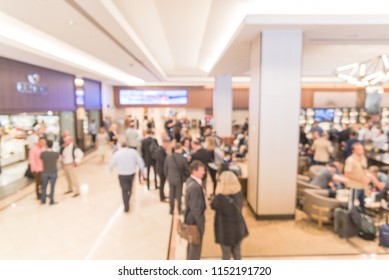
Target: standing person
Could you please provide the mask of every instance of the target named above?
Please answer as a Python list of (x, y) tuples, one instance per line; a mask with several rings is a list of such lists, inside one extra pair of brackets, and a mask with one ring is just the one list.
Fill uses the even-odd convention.
[(324, 131), (321, 127), (320, 127), (318, 122), (314, 122), (314, 123), (310, 131), (313, 135), (316, 131), (319, 135), (319, 137), (321, 137)]
[(105, 130), (105, 129), (103, 126), (99, 128), (99, 132), (96, 137), (97, 149), (97, 155), (101, 157), (101, 162), (103, 163), (108, 152), (109, 146), (108, 147), (109, 140), (109, 136)]
[(385, 146), (388, 141), (388, 138), (383, 129), (379, 129), (378, 131), (378, 135), (373, 138), (373, 146), (375, 150), (379, 153), (385, 153), (385, 149), (384, 151)]
[(131, 195), (133, 182), (137, 167), (142, 171), (144, 167), (144, 163), (141, 157), (138, 152), (134, 149), (128, 148), (126, 144), (122, 143), (122, 148), (117, 151), (113, 156), (109, 164), (109, 169), (111, 172), (113, 168), (116, 167), (118, 174), (119, 181), (122, 191), (122, 195), (124, 206), (124, 212), (128, 213), (130, 208), (129, 203), (130, 197)]
[(191, 161), (197, 160), (201, 161), (204, 165), (205, 166), (205, 170), (204, 177), (202, 178), (203, 184), (203, 186), (206, 190), (207, 173), (208, 167), (207, 169), (208, 163), (212, 162), (212, 159), (210, 155), (206, 149), (204, 149), (200, 141), (199, 140), (195, 140), (193, 141), (192, 142), (192, 147), (194, 152), (192, 156), (191, 157)]
[(171, 117), (168, 117), (164, 124), (164, 128), (170, 140), (171, 138), (172, 140), (172, 135), (171, 128), (173, 127), (174, 123)]
[(125, 135), (127, 146), (134, 149), (138, 149), (140, 144), (140, 136), (137, 130), (136, 128), (135, 130), (135, 124), (134, 122), (130, 122), (128, 125), (128, 127), (125, 132)]
[(64, 130), (61, 136), (59, 142), (60, 148), (60, 152), (61, 154), (65, 146), (65, 138), (68, 136), (70, 136), (70, 134), (68, 130)]
[(183, 153), (184, 157), (187, 157), (192, 154), (192, 143), (191, 145), (192, 140), (189, 138), (184, 138), (182, 142)]
[(158, 147), (155, 152), (156, 153), (155, 157), (156, 161), (156, 171), (159, 177), (160, 183), (159, 187), (160, 195), (160, 200), (163, 201), (166, 199), (164, 192), (164, 187), (166, 180), (166, 178), (164, 170), (164, 166), (165, 160), (167, 156), (167, 152), (170, 146), (170, 144), (169, 140), (164, 139), (162, 143), (162, 146), (158, 146)]
[(230, 260), (231, 254), (235, 260), (241, 260), (241, 253), (240, 246), (242, 239), (248, 235), (248, 230), (241, 212), (243, 204), (243, 196), (241, 190), (241, 186), (236, 175), (231, 171), (223, 171), (220, 176), (215, 198), (211, 201), (211, 208), (216, 211), (214, 223), (215, 237), (215, 242), (221, 245), (222, 253), (222, 260)]
[(116, 124), (112, 124), (110, 127), (109, 138), (110, 144), (113, 152), (115, 152), (117, 149), (117, 144), (119, 137), (117, 130), (117, 126)]
[(107, 134), (109, 134), (110, 128), (110, 127), (112, 123), (110, 116), (105, 116), (104, 120), (103, 121), (104, 129), (106, 130)]
[(202, 185), (202, 179), (206, 171), (204, 164), (200, 161), (196, 160), (190, 164), (189, 168), (191, 176), (187, 179), (186, 184), (186, 191), (185, 202), (186, 208), (184, 214), (184, 223), (190, 225), (196, 225), (200, 235), (200, 244), (196, 245), (192, 243), (188, 243), (187, 254), (187, 260), (199, 260), (201, 256), (202, 242), (203, 237), (205, 229), (205, 218), (204, 214), (206, 207), (206, 200), (205, 191)]
[(389, 188), (389, 179), (387, 175), (381, 172), (379, 172), (379, 168), (376, 166), (370, 166), (368, 172), (369, 172), (368, 176), (370, 177), (372, 181), (371, 182), (373, 186), (373, 191), (377, 191), (378, 193), (378, 200), (376, 197), (376, 201), (380, 201), (382, 199), (387, 200)]
[(147, 186), (149, 190), (150, 188), (150, 170), (153, 166), (155, 185), (155, 189), (157, 189), (158, 188), (157, 183), (156, 162), (152, 155), (152, 146), (158, 145), (158, 144), (157, 140), (152, 137), (152, 131), (147, 129), (145, 137), (146, 138), (141, 141), (141, 154), (146, 166), (147, 170)]
[(324, 165), (328, 163), (330, 159), (330, 156), (333, 151), (333, 148), (330, 141), (328, 139), (328, 135), (327, 133), (323, 133), (319, 138), (314, 141), (311, 148), (314, 152), (314, 164), (320, 165)]
[(215, 149), (216, 149), (215, 139), (210, 136), (209, 136), (205, 138), (206, 148), (209, 154), (211, 161), (211, 163), (208, 163), (208, 168), (213, 184), (213, 194), (215, 194), (217, 183), (217, 175), (218, 167), (215, 163), (216, 153)]
[(349, 138), (346, 142), (345, 145), (345, 147), (343, 151), (343, 159), (346, 160), (352, 153), (352, 148), (353, 144), (359, 142), (358, 138), (358, 134), (356, 131), (352, 130), (350, 133)]
[(42, 136), (37, 143), (29, 152), (29, 162), (31, 170), (34, 176), (35, 185), (37, 198), (38, 200), (41, 198), (40, 189), (41, 184), (42, 186), (42, 181), (43, 163), (40, 157), (46, 146), (46, 139)]
[(46, 191), (48, 182), (50, 179), (50, 205), (55, 204), (54, 197), (55, 184), (57, 179), (57, 164), (59, 157), (59, 153), (52, 150), (53, 144), (53, 140), (47, 140), (47, 150), (42, 152), (40, 156), (44, 166), (43, 173), (42, 191), (41, 196), (41, 204), (46, 204)]
[(369, 184), (371, 180), (367, 174), (367, 160), (364, 154), (364, 148), (361, 143), (357, 142), (352, 145), (352, 155), (347, 158), (344, 169), (345, 176), (350, 180), (346, 182), (346, 186), (350, 189), (349, 210), (353, 206), (354, 200), (356, 196), (358, 197), (360, 209), (363, 213), (365, 210), (365, 200), (364, 202), (365, 194), (364, 189), (367, 189)]
[(28, 135), (26, 139), (26, 143), (28, 148), (28, 153), (31, 149), (35, 148), (34, 147), (38, 142), (40, 138), (39, 135), (39, 131), (38, 127), (34, 127), (30, 134)]
[(78, 178), (76, 171), (77, 166), (81, 163), (81, 160), (83, 156), (83, 152), (78, 148), (76, 144), (73, 143), (73, 139), (70, 135), (65, 138), (65, 146), (61, 154), (62, 158), (62, 162), (65, 175), (68, 185), (68, 190), (64, 193), (66, 194), (74, 192), (73, 197), (79, 196), (80, 192), (80, 186)]
[(89, 132), (91, 135), (92, 137), (92, 141), (94, 147), (96, 144), (97, 127), (96, 121), (94, 118), (89, 125)]
[(174, 149), (174, 153), (168, 156), (165, 161), (164, 168), (164, 172), (167, 179), (169, 183), (169, 192), (170, 214), (172, 215), (174, 211), (175, 202), (177, 199), (177, 203), (179, 214), (182, 211), (181, 206), (183, 184), (189, 176), (189, 172), (188, 161), (183, 157), (182, 152), (182, 148), (181, 144), (177, 143)]

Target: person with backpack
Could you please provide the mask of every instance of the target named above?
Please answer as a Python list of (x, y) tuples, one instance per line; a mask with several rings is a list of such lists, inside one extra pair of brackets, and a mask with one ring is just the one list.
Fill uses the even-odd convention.
[(80, 186), (76, 170), (78, 165), (80, 164), (83, 157), (83, 152), (79, 149), (75, 143), (73, 143), (73, 139), (71, 136), (67, 136), (64, 140), (64, 148), (61, 154), (62, 158), (62, 162), (65, 175), (68, 185), (68, 190), (64, 193), (66, 194), (74, 192), (73, 197), (79, 196), (80, 192)]
[(147, 169), (147, 187), (149, 191), (150, 189), (150, 171), (151, 167), (153, 167), (154, 175), (155, 189), (158, 189), (157, 182), (156, 161), (152, 156), (153, 155), (155, 150), (158, 146), (158, 144), (157, 140), (152, 137), (152, 132), (149, 128), (146, 132), (145, 138), (141, 141), (141, 154), (145, 164), (145, 166)]

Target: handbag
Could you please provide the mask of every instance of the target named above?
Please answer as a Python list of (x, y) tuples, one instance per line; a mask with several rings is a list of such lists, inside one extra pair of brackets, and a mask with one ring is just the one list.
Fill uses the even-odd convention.
[(187, 243), (190, 243), (194, 245), (199, 245), (201, 241), (199, 231), (196, 225), (189, 225), (181, 222), (180, 218), (178, 221), (177, 229), (179, 236), (183, 238), (189, 242)]

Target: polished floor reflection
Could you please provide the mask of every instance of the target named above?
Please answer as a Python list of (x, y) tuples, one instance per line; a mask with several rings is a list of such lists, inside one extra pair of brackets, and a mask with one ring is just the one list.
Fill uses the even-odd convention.
[(149, 191), (137, 182), (134, 187), (131, 203), (130, 213), (124, 214), (120, 189), (116, 174), (108, 172), (107, 164), (101, 164), (98, 159), (93, 156), (82, 165), (78, 167), (78, 174), (82, 184), (80, 196), (73, 198), (71, 194), (65, 195), (66, 185), (63, 175), (59, 178), (56, 189), (55, 200), (59, 203), (52, 206), (40, 204), (32, 192), (23, 199), (0, 211), (0, 259), (145, 259), (166, 259), (167, 254), (171, 222), (167, 203), (160, 203), (158, 192), (154, 190)]
[[(83, 164), (77, 168), (81, 184), (81, 195), (73, 199), (72, 194), (64, 194), (67, 187), (61, 172), (57, 185), (55, 199), (59, 203), (52, 206), (39, 204), (32, 185), (9, 197), (0, 201), (0, 254), (0, 259), (119, 259), (164, 260), (169, 256), (179, 260), (186, 259), (186, 242), (178, 237), (173, 238), (172, 247), (175, 251), (169, 251), (169, 244), (172, 221), (167, 203), (160, 202), (157, 189), (148, 191), (146, 186), (141, 184), (136, 180), (132, 197), (130, 213), (124, 213), (120, 189), (116, 174), (108, 172), (107, 163), (102, 163), (93, 154), (87, 156)], [(246, 204), (243, 210), (250, 234), (242, 243), (242, 259), (389, 259), (389, 249), (378, 246), (378, 241), (366, 241), (356, 237), (346, 240), (338, 238), (330, 225), (319, 229), (317, 223), (308, 221), (302, 211), (296, 211), (296, 220), (280, 221), (257, 221)], [(221, 259), (221, 248), (214, 242), (213, 223), (213, 210), (206, 208), (206, 227), (203, 245), (202, 259)]]

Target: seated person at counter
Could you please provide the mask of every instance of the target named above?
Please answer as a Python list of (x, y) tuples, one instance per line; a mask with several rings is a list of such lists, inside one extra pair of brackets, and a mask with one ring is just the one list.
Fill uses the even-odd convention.
[(333, 163), (328, 163), (325, 168), (321, 169), (319, 172), (313, 179), (310, 183), (314, 185), (318, 186), (323, 189), (328, 189), (329, 191), (329, 197), (335, 197), (336, 195), (336, 187), (334, 183), (337, 182), (341, 183), (345, 183), (349, 180), (348, 179), (341, 175), (337, 174), (337, 166)]
[(379, 170), (377, 166), (370, 166), (368, 170), (368, 174), (369, 176), (372, 180), (371, 182), (373, 186), (372, 191), (377, 191), (378, 193), (376, 200), (379, 201), (383, 199), (387, 200), (387, 194), (389, 190), (389, 179), (387, 175), (381, 172), (379, 172)]

